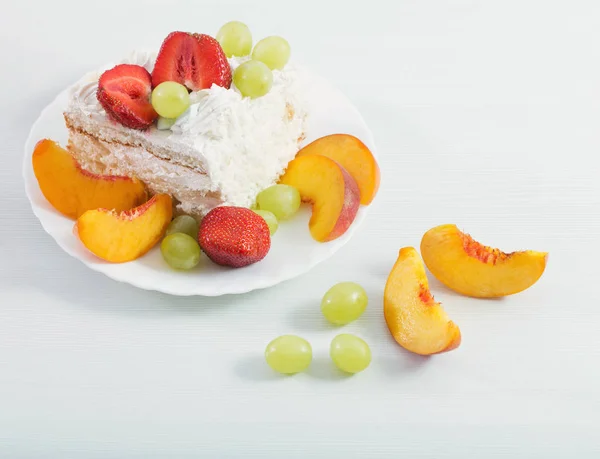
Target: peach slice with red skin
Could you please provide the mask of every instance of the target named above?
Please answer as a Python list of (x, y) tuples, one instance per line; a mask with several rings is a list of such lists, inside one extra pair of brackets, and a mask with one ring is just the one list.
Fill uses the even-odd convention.
[(75, 219), (88, 210), (100, 208), (114, 209), (118, 211), (128, 210), (146, 201), (147, 197), (144, 184), (135, 178), (116, 176), (95, 175), (82, 169), (68, 151), (62, 148), (55, 141), (44, 139), (37, 143), (32, 156), (33, 169), (42, 193), (54, 208), (66, 216)]
[(373, 155), (363, 142), (354, 136), (347, 134), (332, 134), (320, 138), (303, 147), (296, 156), (315, 155), (320, 155), (328, 157), (334, 160), (350, 173), (356, 181), (360, 192), (360, 200), (362, 205), (368, 205), (371, 203), (378, 191), (380, 182), (380, 172), (378, 164)]
[(279, 182), (295, 187), (299, 192), (303, 202), (311, 203), (313, 207), (309, 227), (312, 236), (316, 241), (325, 242), (333, 240), (345, 233), (354, 220), (360, 205), (360, 193), (355, 180), (346, 170), (333, 160), (324, 156), (308, 155), (295, 158), (290, 162), (287, 169)]
[(441, 305), (435, 301), (430, 292), (423, 262), (415, 249), (410, 247), (400, 249), (398, 258), (388, 278), (384, 293), (384, 314), (387, 325), (393, 337), (401, 346), (410, 351), (422, 355), (430, 355), (449, 351), (457, 348), (461, 342), (461, 335), (459, 327), (450, 320)]
[(520, 292), (532, 286), (541, 276), (545, 269), (548, 255), (546, 252), (528, 251), (505, 253), (498, 249), (485, 246), (461, 231), (453, 223), (436, 227), (426, 232), (421, 241), (421, 253), (428, 268), (437, 279), (452, 290), (467, 296), (483, 298), (500, 297)]
[(138, 207), (120, 213), (106, 209), (89, 210), (79, 217), (75, 225), (74, 231), (87, 249), (100, 258), (110, 262), (119, 263), (135, 260), (150, 250), (155, 244), (159, 242), (172, 218), (172, 198), (168, 195), (155, 195), (150, 200)]

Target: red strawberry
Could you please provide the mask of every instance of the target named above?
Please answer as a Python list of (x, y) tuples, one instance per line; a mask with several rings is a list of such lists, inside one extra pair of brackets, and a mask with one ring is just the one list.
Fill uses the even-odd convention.
[(202, 249), (211, 260), (220, 265), (235, 267), (243, 267), (262, 260), (267, 254), (270, 248), (270, 232), (265, 220), (253, 211), (246, 208), (238, 207), (223, 206), (215, 208), (208, 213), (201, 222), (199, 230), (199, 243)]
[(152, 82), (154, 87), (165, 81), (174, 81), (182, 84), (192, 91), (209, 88), (214, 84), (227, 88), (231, 85), (232, 76), (231, 69), (225, 54), (217, 40), (207, 35), (201, 34), (192, 34), (184, 32), (171, 32), (164, 41), (159, 52), (152, 75)]
[(97, 99), (110, 117), (127, 127), (143, 130), (150, 126), (158, 116), (150, 103), (151, 85), (151, 76), (145, 68), (137, 65), (121, 64), (103, 73), (99, 80), (97, 92)]

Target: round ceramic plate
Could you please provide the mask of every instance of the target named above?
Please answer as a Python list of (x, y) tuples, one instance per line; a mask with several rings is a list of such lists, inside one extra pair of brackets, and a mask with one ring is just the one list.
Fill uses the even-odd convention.
[[(281, 222), (279, 229), (273, 237), (270, 252), (261, 262), (239, 269), (224, 268), (214, 264), (203, 255), (201, 263), (195, 269), (185, 272), (175, 271), (169, 268), (162, 258), (160, 251), (157, 246), (144, 256), (134, 261), (121, 264), (112, 264), (99, 259), (89, 252), (73, 234), (74, 222), (54, 210), (41, 193), (32, 169), (31, 156), (36, 142), (43, 138), (50, 138), (65, 146), (68, 136), (62, 113), (68, 101), (68, 89), (58, 95), (54, 101), (44, 109), (32, 127), (25, 146), (23, 169), (26, 191), (34, 212), (46, 232), (51, 235), (62, 249), (70, 255), (82, 261), (86, 266), (115, 280), (127, 283), (143, 289), (160, 291), (168, 294), (185, 296), (194, 295), (213, 296), (242, 293), (257, 289), (269, 287), (300, 275), (330, 257), (348, 241), (364, 219), (369, 208), (362, 205), (354, 222), (346, 233), (334, 241), (320, 244), (311, 238), (308, 228), (310, 209), (306, 206), (290, 221)], [(358, 137), (376, 154), (372, 135), (358, 111), (343, 94), (322, 78), (314, 76), (308, 103), (309, 114), (306, 143), (328, 134), (347, 133)]]

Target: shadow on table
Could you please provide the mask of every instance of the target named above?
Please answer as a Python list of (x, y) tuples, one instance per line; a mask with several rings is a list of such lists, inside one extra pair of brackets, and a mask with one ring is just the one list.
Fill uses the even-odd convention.
[[(203, 297), (199, 296), (185, 297), (172, 296), (158, 292), (142, 290), (132, 286), (112, 280), (100, 273), (90, 270), (77, 260), (70, 257), (59, 248), (48, 235), (39, 236), (36, 232), (35, 243), (2, 244), (2, 255), (12, 261), (0, 266), (0, 289), (7, 290), (18, 288), (39, 291), (51, 297), (99, 312), (108, 312), (127, 315), (150, 314), (171, 314), (197, 315), (216, 309), (228, 308), (249, 300), (257, 291), (244, 295), (227, 295), (219, 297)], [(45, 239), (45, 244), (38, 239)], [(42, 246), (43, 253), (39, 254)]]

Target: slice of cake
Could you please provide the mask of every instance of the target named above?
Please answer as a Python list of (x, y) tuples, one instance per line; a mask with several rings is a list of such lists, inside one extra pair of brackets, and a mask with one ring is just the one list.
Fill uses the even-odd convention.
[[(272, 84), (266, 94), (256, 98), (244, 97), (232, 81), (232, 72), (250, 58), (226, 58), (218, 43), (209, 36), (175, 32), (167, 38), (158, 54), (150, 52), (135, 52), (118, 65), (96, 73), (88, 74), (71, 89), (69, 103), (64, 115), (69, 132), (69, 150), (82, 167), (93, 173), (132, 176), (142, 180), (152, 194), (162, 193), (172, 195), (178, 212), (201, 216), (218, 205), (251, 206), (259, 192), (275, 183), (298, 151), (298, 146), (304, 135), (307, 114), (303, 97), (307, 87), (301, 69), (289, 63), (280, 70), (272, 70)], [(185, 85), (189, 91), (190, 106), (176, 119), (160, 119), (150, 103), (151, 90), (164, 81), (174, 81)]]

